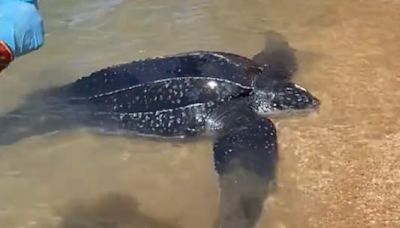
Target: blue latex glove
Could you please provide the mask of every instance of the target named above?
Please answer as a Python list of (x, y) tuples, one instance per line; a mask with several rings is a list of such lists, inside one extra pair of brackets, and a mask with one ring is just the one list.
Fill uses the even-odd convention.
[(37, 0), (0, 0), (0, 41), (3, 41), (9, 48), (15, 58), (26, 54), (38, 49), (44, 44), (44, 28), (42, 19), (37, 7)]

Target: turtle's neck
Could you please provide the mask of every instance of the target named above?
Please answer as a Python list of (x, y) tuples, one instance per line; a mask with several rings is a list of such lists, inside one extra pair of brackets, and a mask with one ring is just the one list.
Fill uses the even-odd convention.
[[(239, 126), (243, 123), (244, 119), (242, 118), (252, 118), (257, 114), (255, 111), (253, 94), (249, 96), (236, 98), (219, 105), (213, 110), (206, 120), (206, 124), (207, 134), (214, 134), (215, 131), (219, 130), (224, 129), (228, 130), (234, 126)], [(246, 114), (244, 115), (237, 115), (239, 114)]]

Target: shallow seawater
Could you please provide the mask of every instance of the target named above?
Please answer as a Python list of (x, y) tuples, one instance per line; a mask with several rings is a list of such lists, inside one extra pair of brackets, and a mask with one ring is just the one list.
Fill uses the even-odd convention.
[[(26, 94), (39, 89), (67, 83), (104, 67), (141, 58), (201, 49), (229, 51), (250, 57), (262, 48), (264, 30), (274, 30), (282, 33), (298, 51), (300, 69), (295, 80), (318, 97), (322, 103), (319, 111), (308, 116), (274, 119), (278, 129), (280, 154), (278, 189), (265, 203), (265, 211), (257, 227), (295, 228), (322, 227), (332, 228), (400, 227), (400, 103), (400, 13), (400, 2), (395, 0), (357, 1), (335, 0), (320, 1), (228, 0), (177, 0), (173, 1), (157, 0), (91, 0), (71, 0), (67, 1), (41, 0), (40, 4), (46, 27), (46, 45), (39, 51), (19, 59), (0, 76), (0, 113), (4, 113), (22, 102)], [(84, 130), (80, 131), (64, 131), (57, 134), (31, 137), (10, 146), (0, 147), (0, 228), (30, 227), (51, 228), (149, 227), (198, 228), (211, 227), (217, 215), (218, 193), (212, 162), (211, 142), (205, 141), (181, 144), (92, 134)]]

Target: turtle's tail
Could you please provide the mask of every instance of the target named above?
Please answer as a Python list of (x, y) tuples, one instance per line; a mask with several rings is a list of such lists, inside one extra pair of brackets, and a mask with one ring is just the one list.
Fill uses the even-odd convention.
[(265, 35), (265, 44), (264, 49), (253, 57), (252, 60), (256, 63), (264, 67), (263, 77), (267, 77), (271, 79), (280, 80), (290, 80), (293, 75), (297, 70), (298, 68), (295, 55), (295, 50), (290, 46), (288, 42), (282, 34), (272, 31), (267, 31)]
[(59, 105), (52, 106), (55, 104), (50, 105), (43, 101), (36, 101), (34, 102), (30, 101), (22, 105), (16, 109), (0, 117), (0, 145), (9, 145), (21, 140), (32, 136), (45, 134), (55, 132), (71, 125), (70, 121), (63, 115), (58, 115), (62, 112)]

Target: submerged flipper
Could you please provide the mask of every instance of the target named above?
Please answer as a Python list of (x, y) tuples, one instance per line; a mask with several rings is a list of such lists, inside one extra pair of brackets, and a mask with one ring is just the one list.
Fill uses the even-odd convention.
[(45, 134), (68, 128), (72, 126), (72, 119), (75, 118), (74, 113), (67, 109), (67, 106), (55, 101), (50, 102), (44, 98), (40, 99), (29, 99), (23, 104), (14, 110), (10, 112), (0, 116), (0, 146), (13, 144), (21, 140), (32, 136)]
[(263, 75), (272, 79), (279, 80), (290, 80), (294, 73), (297, 71), (298, 67), (296, 60), (295, 52), (296, 50), (291, 47), (288, 42), (283, 35), (273, 31), (267, 31), (265, 37), (265, 46), (263, 50), (252, 58), (253, 61), (259, 65), (264, 67)]
[(260, 117), (255, 113), (242, 107), (237, 107), (234, 113), (230, 112), (227, 117), (223, 119), (223, 127), (217, 133), (214, 145), (214, 158), (215, 168), (218, 174), (220, 190), (220, 204), (218, 228), (250, 228), (255, 226), (261, 214), (264, 200), (266, 199), (270, 185), (274, 183), (275, 169), (278, 158), (277, 151), (277, 140), (275, 127), (270, 120)]
[(51, 124), (48, 117), (43, 117), (26, 115), (12, 114), (8, 114), (5, 116), (0, 117), (0, 146), (5, 145), (9, 145), (17, 142), (25, 138), (37, 135), (48, 133), (55, 131), (59, 127), (55, 127), (54, 124)]

